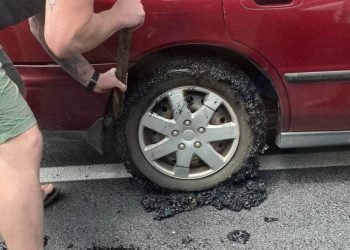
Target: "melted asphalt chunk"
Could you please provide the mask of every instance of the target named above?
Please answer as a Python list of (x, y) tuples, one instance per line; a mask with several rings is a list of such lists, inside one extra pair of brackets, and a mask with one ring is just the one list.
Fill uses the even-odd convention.
[(264, 221), (267, 222), (275, 222), (280, 220), (278, 218), (270, 217), (264, 217)]
[[(145, 187), (145, 194), (142, 200), (142, 205), (147, 212), (154, 212), (154, 219), (159, 220), (171, 217), (179, 213), (192, 210), (203, 206), (210, 205), (220, 210), (226, 208), (235, 211), (239, 211), (260, 205), (267, 197), (265, 185), (259, 177), (257, 170), (259, 166), (257, 158), (258, 153), (262, 153), (268, 148), (265, 143), (267, 118), (265, 108), (257, 90), (251, 80), (237, 65), (233, 66), (230, 61), (203, 57), (200, 53), (191, 57), (184, 55), (173, 55), (173, 60), (165, 64), (162, 62), (147, 70), (140, 74), (134, 79), (130, 79), (133, 83), (127, 94), (126, 103), (127, 110), (139, 103), (143, 96), (146, 96), (152, 88), (156, 88), (165, 82), (188, 77), (195, 79), (210, 79), (227, 84), (231, 89), (233, 93), (241, 99), (240, 105), (244, 105), (245, 110), (248, 114), (248, 120), (253, 136), (253, 142), (250, 148), (243, 169), (229, 180), (215, 187), (210, 190), (198, 192), (181, 192), (162, 189), (158, 186), (149, 183), (137, 169), (133, 163), (130, 152), (126, 151), (122, 154), (125, 159), (126, 166), (131, 174)], [(125, 121), (130, 113), (125, 112)], [(125, 126), (125, 122), (120, 122), (121, 127)], [(144, 79), (148, 79), (146, 85)], [(124, 128), (116, 131), (124, 131)], [(176, 69), (186, 69), (185, 71)]]
[(144, 208), (148, 212), (154, 212), (154, 220), (160, 220), (171, 217), (182, 212), (194, 210), (198, 207), (202, 207), (208, 205), (214, 206), (216, 209), (221, 210), (225, 208), (238, 212), (244, 209), (248, 209), (260, 205), (267, 197), (267, 193), (265, 185), (259, 177), (253, 177), (246, 180), (239, 180), (231, 179), (208, 191), (194, 192), (184, 192), (154, 189), (146, 185), (146, 193), (141, 202)]
[(186, 237), (182, 239), (182, 244), (188, 246), (189, 245), (193, 242), (193, 238), (189, 237), (191, 236), (186, 236)]
[(231, 232), (227, 235), (227, 237), (230, 241), (242, 244), (246, 244), (250, 237), (250, 235), (247, 231), (243, 230), (235, 230)]
[(44, 238), (44, 246), (46, 246), (47, 245), (50, 238), (49, 236), (45, 235)]

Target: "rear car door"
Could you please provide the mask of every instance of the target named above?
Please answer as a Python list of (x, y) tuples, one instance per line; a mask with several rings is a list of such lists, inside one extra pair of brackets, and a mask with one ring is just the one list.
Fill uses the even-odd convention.
[(289, 125), (288, 131), (327, 131), (350, 130), (350, 80), (349, 76), (350, 64), (350, 1), (340, 0), (223, 0), (228, 33), (231, 39), (236, 41), (255, 50), (267, 59), (279, 73), (283, 81), (288, 94), (290, 117), (282, 117)]

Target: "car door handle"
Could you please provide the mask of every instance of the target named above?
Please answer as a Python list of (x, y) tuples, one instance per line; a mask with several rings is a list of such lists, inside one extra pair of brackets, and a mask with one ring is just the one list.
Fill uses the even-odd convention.
[(241, 0), (242, 5), (247, 8), (252, 9), (260, 9), (279, 8), (288, 8), (297, 6), (303, 3), (303, 0)]

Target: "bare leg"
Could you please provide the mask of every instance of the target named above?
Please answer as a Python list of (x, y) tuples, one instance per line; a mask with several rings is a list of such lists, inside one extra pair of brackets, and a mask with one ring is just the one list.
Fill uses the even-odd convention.
[(42, 155), (42, 148), (43, 146), (41, 134), (37, 125), (21, 135), (1, 145), (0, 146), (0, 231), (7, 245), (10, 250), (43, 250), (43, 195), (40, 187), (39, 178), (39, 167)]

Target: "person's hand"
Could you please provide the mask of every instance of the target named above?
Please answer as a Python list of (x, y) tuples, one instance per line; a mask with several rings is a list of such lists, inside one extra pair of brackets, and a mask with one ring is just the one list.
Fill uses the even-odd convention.
[(124, 92), (127, 90), (127, 86), (123, 83), (117, 79), (116, 74), (116, 68), (113, 68), (108, 71), (104, 73), (101, 73), (98, 80), (96, 85), (93, 91), (96, 93), (100, 94), (105, 93), (114, 88), (118, 88), (120, 91)]
[(113, 9), (115, 12), (115, 16), (118, 17), (121, 23), (123, 28), (131, 29), (132, 31), (136, 29), (141, 26), (144, 22), (145, 18), (145, 13), (141, 0), (118, 0), (113, 7)]

